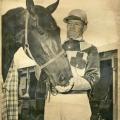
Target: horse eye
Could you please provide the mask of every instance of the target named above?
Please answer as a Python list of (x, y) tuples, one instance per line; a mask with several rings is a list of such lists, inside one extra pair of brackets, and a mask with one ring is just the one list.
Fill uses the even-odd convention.
[(65, 52), (64, 56), (67, 57), (67, 54)]
[(55, 29), (55, 27), (51, 22), (50, 27), (53, 29)]
[(42, 31), (40, 31), (40, 34), (42, 35), (46, 34)]

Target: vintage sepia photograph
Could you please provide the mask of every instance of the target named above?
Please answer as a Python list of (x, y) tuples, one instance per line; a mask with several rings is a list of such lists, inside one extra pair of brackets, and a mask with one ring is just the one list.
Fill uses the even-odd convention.
[(119, 66), (120, 54), (119, 48), (120, 44), (120, 0), (44, 0), (0, 0), (0, 74), (0, 120), (120, 120), (120, 85), (119, 81), (120, 75), (119, 76), (120, 70)]

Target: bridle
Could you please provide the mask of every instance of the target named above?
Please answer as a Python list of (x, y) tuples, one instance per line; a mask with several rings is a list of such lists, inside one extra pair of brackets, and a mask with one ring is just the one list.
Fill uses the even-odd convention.
[[(27, 10), (26, 14), (25, 23), (25, 43), (24, 52), (25, 50), (26, 54), (27, 52), (31, 59), (33, 59), (35, 62), (35, 60), (31, 53), (29, 48), (28, 37), (28, 21), (29, 17), (29, 13)], [(65, 52), (63, 49), (58, 53), (60, 54), (58, 54), (51, 59), (47, 62), (40, 66), (39, 67), (38, 63), (36, 68), (38, 68), (36, 70), (37, 72), (39, 68), (39, 73), (40, 71), (39, 76), (37, 74), (38, 77), (37, 78), (40, 76), (41, 70), (48, 66), (48, 65), (52, 63), (56, 60), (62, 55), (66, 53)]]
[[(47, 62), (40, 66), (37, 64), (35, 68), (35, 75), (38, 81), (39, 81), (40, 76), (41, 72), (41, 70), (45, 68), (59, 58), (60, 58), (60, 56), (65, 54), (65, 52), (63, 49), (59, 52), (60, 53), (56, 55), (51, 59)], [(28, 10), (26, 14), (25, 27), (25, 49), (24, 47), (25, 52), (27, 52), (31, 58), (32, 59), (35, 61), (35, 60), (31, 53), (29, 48), (28, 37), (28, 23), (29, 15)], [(67, 91), (69, 91), (71, 88), (72, 90), (72, 88), (74, 84), (73, 80), (70, 80), (72, 81), (68, 83), (70, 84), (65, 87), (61, 87), (64, 92)], [(50, 99), (50, 92), (51, 94), (50, 90), (51, 92), (50, 88), (51, 90), (50, 86), (50, 82), (49, 80), (47, 84), (47, 81), (46, 84), (48, 88), (47, 88), (49, 92), (48, 91), (49, 96), (48, 94), (49, 97), (48, 102)], [(59, 90), (61, 89), (57, 88), (59, 86), (54, 86), (56, 90), (56, 94), (55, 95), (57, 94), (57, 91), (61, 91)]]

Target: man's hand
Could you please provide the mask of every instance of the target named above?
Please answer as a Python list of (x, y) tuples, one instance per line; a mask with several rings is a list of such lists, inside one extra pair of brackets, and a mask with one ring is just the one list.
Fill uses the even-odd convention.
[(76, 78), (75, 77), (71, 78), (71, 80), (69, 81), (69, 85), (65, 87), (63, 86), (55, 86), (56, 90), (61, 93), (69, 92), (71, 90), (87, 90), (91, 89), (91, 87), (88, 81), (85, 79), (81, 77)]
[(74, 82), (74, 86), (73, 86), (72, 90), (87, 90), (91, 89), (90, 83), (85, 79), (81, 77), (76, 77), (78, 78), (73, 77), (75, 78), (72, 78)]
[(69, 85), (64, 87), (65, 86), (55, 86), (56, 90), (61, 93), (69, 92), (72, 88), (74, 84), (74, 82), (72, 78), (69, 82)]

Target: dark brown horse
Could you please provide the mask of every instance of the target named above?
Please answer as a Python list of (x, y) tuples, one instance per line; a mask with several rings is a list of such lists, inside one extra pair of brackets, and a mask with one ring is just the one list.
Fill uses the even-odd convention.
[[(65, 53), (62, 54), (62, 48), (60, 36), (60, 30), (51, 14), (56, 10), (59, 2), (59, 0), (46, 8), (34, 4), (33, 0), (27, 0), (26, 2), (27, 10), (21, 7), (10, 10), (4, 15), (2, 17), (2, 45), (2, 70), (4, 81), (6, 78), (6, 76), (12, 60), (15, 53), (17, 51), (20, 46), (25, 47), (25, 33), (26, 15), (26, 11), (28, 11), (29, 15), (28, 14), (27, 34), (27, 40), (29, 47), (29, 49), (32, 55), (35, 60), (40, 66), (46, 64), (44, 63), (49, 63), (42, 70), (48, 75), (52, 83), (55, 85), (59, 84), (60, 85), (66, 85), (69, 80), (71, 76), (71, 72), (69, 64), (67, 59)], [(53, 58), (52, 62), (49, 61)]]
[[(43, 77), (40, 78), (44, 80), (45, 74), (49, 80), (50, 84), (54, 87), (57, 85), (65, 86), (69, 84), (69, 81), (72, 76), (71, 71), (67, 57), (62, 48), (60, 36), (60, 29), (57, 25), (56, 22), (52, 16), (52, 14), (56, 9), (59, 3), (59, 0), (58, 0), (54, 3), (46, 8), (41, 6), (35, 5), (34, 4), (33, 0), (26, 0), (26, 3), (27, 9), (25, 9), (21, 7), (10, 10), (5, 14), (2, 17), (2, 69), (2, 73), (4, 81), (6, 80), (6, 77), (15, 53), (20, 47), (27, 48), (27, 54), (30, 58), (30, 53), (34, 59), (37, 63), (38, 65), (42, 67), (42, 73)], [(27, 114), (23, 111), (21, 112), (25, 114), (21, 120), (25, 120), (30, 118), (26, 118)], [(40, 119), (40, 117), (36, 117), (36, 115), (32, 115), (35, 116), (33, 120), (37, 120), (37, 118)], [(28, 116), (32, 113), (39, 113), (38, 111), (36, 112), (32, 111)], [(12, 109), (14, 108), (13, 104), (11, 105)], [(36, 106), (39, 107), (38, 103)], [(39, 84), (37, 87), (39, 88)], [(33, 119), (30, 117), (31, 120)]]

